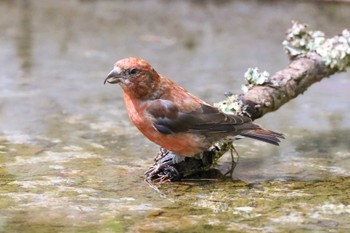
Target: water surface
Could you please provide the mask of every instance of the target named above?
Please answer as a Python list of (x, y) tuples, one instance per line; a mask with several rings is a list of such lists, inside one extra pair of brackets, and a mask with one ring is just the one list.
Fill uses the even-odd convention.
[[(263, 126), (285, 134), (287, 138), (279, 148), (250, 140), (241, 140), (235, 145), (241, 157), (231, 179), (205, 180), (190, 180), (158, 187), (158, 192), (144, 181), (143, 172), (151, 165), (158, 148), (142, 136), (130, 122), (124, 108), (121, 91), (117, 86), (103, 85), (103, 80), (115, 61), (123, 57), (138, 56), (149, 61), (160, 73), (165, 74), (194, 94), (211, 103), (222, 100), (226, 91), (239, 92), (247, 67), (256, 67), (273, 73), (288, 65), (288, 60), (281, 47), (285, 32), (293, 19), (308, 23), (313, 29), (321, 30), (330, 36), (340, 33), (342, 29), (349, 27), (350, 17), (350, 4), (288, 2), (226, 1), (54, 1), (0, 1), (0, 186), (0, 232), (243, 232), (284, 232), (297, 231), (340, 232), (349, 230), (350, 204), (350, 149), (348, 137), (350, 130), (350, 119), (347, 111), (350, 107), (350, 72), (337, 74), (314, 85), (305, 94), (290, 102), (276, 112), (268, 114), (258, 121)], [(224, 156), (217, 168), (224, 173), (230, 168), (230, 156)]]

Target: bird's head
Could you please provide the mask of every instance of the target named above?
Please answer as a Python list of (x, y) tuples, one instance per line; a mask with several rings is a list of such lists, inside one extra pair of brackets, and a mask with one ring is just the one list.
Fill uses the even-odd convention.
[(132, 95), (138, 98), (147, 98), (154, 90), (157, 86), (159, 82), (159, 76), (157, 72), (144, 60), (139, 58), (126, 58), (120, 60), (116, 62), (112, 71), (108, 75), (104, 82), (105, 83), (115, 84), (118, 83), (123, 88), (124, 92), (128, 92), (129, 95)]

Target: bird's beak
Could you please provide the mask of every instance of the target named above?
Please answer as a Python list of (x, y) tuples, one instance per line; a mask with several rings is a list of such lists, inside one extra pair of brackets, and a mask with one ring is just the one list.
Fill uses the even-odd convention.
[(119, 69), (114, 68), (108, 75), (104, 81), (104, 85), (107, 82), (111, 84), (115, 84), (120, 82), (121, 81), (121, 77), (120, 73), (121, 73)]

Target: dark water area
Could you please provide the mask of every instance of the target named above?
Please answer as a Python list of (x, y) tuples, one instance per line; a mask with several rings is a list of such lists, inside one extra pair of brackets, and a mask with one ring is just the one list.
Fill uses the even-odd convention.
[[(0, 232), (346, 232), (350, 230), (350, 146), (348, 137), (350, 132), (350, 117), (347, 113), (350, 108), (350, 72), (336, 74), (314, 85), (306, 92), (277, 111), (265, 116), (257, 122), (269, 129), (284, 133), (287, 139), (277, 148), (247, 139), (235, 143), (241, 157), (231, 179), (189, 180), (152, 187), (144, 181), (143, 172), (152, 164), (159, 147), (144, 138), (130, 122), (124, 107), (121, 89), (114, 85), (103, 85), (104, 79), (118, 59), (135, 56), (148, 60), (158, 72), (167, 76), (194, 94), (211, 103), (222, 100), (226, 91), (239, 93), (244, 80), (243, 76), (248, 67), (257, 67), (272, 74), (288, 65), (288, 59), (282, 48), (285, 32), (294, 20), (309, 24), (311, 29), (324, 31), (330, 38), (350, 26), (350, 4), (294, 1), (164, 1), (160, 0), (136, 1), (73, 0), (69, 1), (2, 0), (0, 6)], [(224, 174), (230, 167), (230, 156), (226, 155), (220, 160), (217, 168)]]

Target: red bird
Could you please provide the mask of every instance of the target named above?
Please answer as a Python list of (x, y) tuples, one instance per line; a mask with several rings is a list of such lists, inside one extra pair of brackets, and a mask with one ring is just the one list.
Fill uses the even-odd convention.
[(146, 61), (139, 58), (126, 58), (115, 63), (114, 68), (108, 75), (104, 83), (118, 84), (123, 88), (126, 108), (131, 119), (135, 125), (148, 139), (166, 149), (180, 156), (191, 157), (206, 150), (215, 143), (226, 138), (239, 135), (259, 140), (276, 145), (278, 145), (283, 135), (272, 131), (261, 128), (259, 125), (253, 123), (250, 118), (236, 115), (226, 114), (193, 95), (167, 78), (157, 73)]

